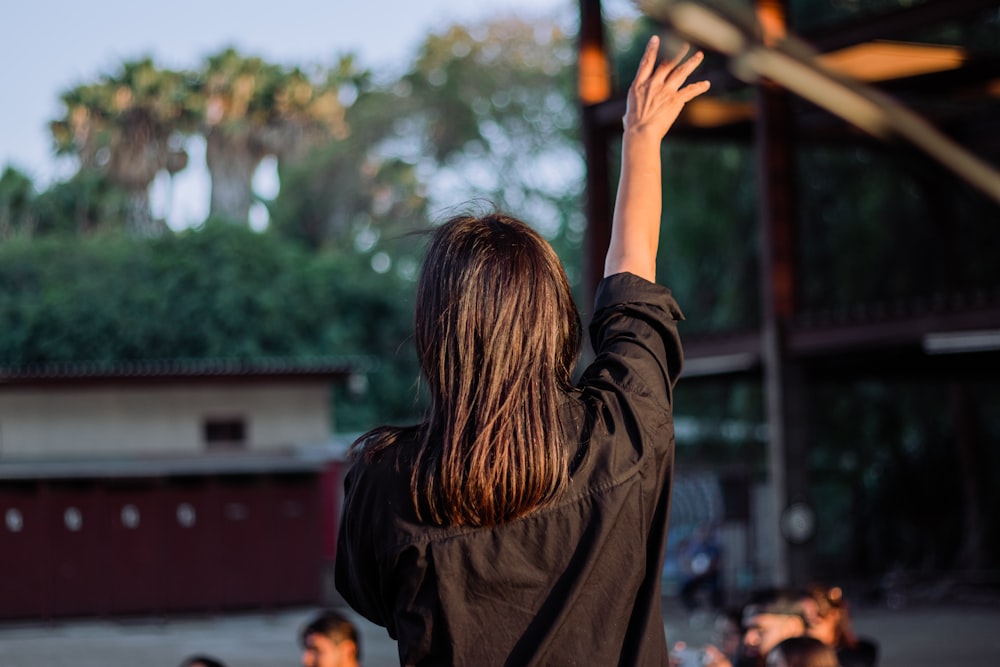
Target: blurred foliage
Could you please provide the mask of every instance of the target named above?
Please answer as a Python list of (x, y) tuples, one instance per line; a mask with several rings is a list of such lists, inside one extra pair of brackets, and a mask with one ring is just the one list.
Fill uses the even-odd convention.
[(131, 234), (139, 236), (155, 235), (163, 231), (163, 222), (153, 220), (149, 209), (148, 188), (159, 171), (166, 170), (173, 174), (187, 164), (187, 155), (177, 144), (177, 137), (193, 129), (196, 116), (194, 91), (197, 85), (196, 77), (189, 72), (160, 69), (150, 58), (124, 62), (117, 72), (103, 75), (95, 82), (79, 85), (64, 92), (60, 97), (63, 107), (63, 115), (49, 124), (57, 152), (78, 155), (81, 173), (97, 170), (128, 194), (126, 227)]
[(1000, 255), (1000, 224), (1000, 213), (994, 203), (925, 157), (901, 149), (891, 152), (859, 147), (847, 151), (830, 148), (800, 149), (798, 157), (800, 190), (799, 197), (800, 245), (803, 270), (800, 296), (804, 310), (844, 309), (862, 304), (904, 304), (910, 298), (950, 300), (958, 292), (974, 293), (1000, 286), (1000, 263), (989, 259)]
[(0, 175), (0, 241), (4, 240), (13, 236), (32, 233), (36, 225), (35, 220), (34, 205), (37, 194), (33, 183), (30, 177), (14, 168), (7, 166)]
[[(834, 149), (803, 151), (799, 154), (801, 245), (803, 249), (802, 266), (810, 268), (801, 275), (800, 298), (806, 307), (842, 307), (862, 302), (930, 293), (941, 280), (934, 269), (933, 253), (935, 249), (931, 212), (916, 185), (901, 174), (899, 161), (860, 148), (852, 152)], [(916, 266), (924, 266), (924, 271), (913, 271)]]
[(1000, 416), (997, 411), (1000, 387), (994, 382), (942, 385), (924, 382), (863, 379), (849, 384), (822, 383), (812, 388), (815, 398), (809, 418), (815, 440), (811, 462), (815, 506), (824, 510), (817, 513), (817, 532), (825, 537), (817, 542), (822, 568), (855, 568), (852, 574), (875, 575), (890, 569), (941, 571), (957, 568), (983, 569), (1000, 557), (1000, 538), (990, 527), (1000, 513), (1000, 490), (991, 482), (1000, 468), (1000, 450), (982, 444), (1000, 441)]
[(713, 144), (695, 145), (668, 142), (664, 148), (665, 179), (664, 192), (664, 213), (660, 253), (658, 257), (658, 274), (675, 292), (683, 306), (686, 318), (685, 330), (690, 334), (755, 329), (759, 322), (759, 275), (756, 200), (755, 155), (747, 146)]
[(11, 238), (56, 235), (82, 235), (123, 230), (128, 212), (128, 194), (102, 174), (94, 171), (81, 171), (68, 180), (55, 183), (39, 194), (28, 176), (8, 166), (0, 176), (0, 241)]
[(429, 36), (419, 51), (417, 59), (395, 90), (407, 112), (396, 125), (397, 139), (384, 147), (412, 161), (422, 173), (434, 173), (426, 194), (434, 206), (435, 217), (449, 217), (456, 202), (490, 202), (526, 220), (551, 241), (563, 260), (572, 284), (579, 285), (583, 273), (579, 258), (585, 225), (581, 203), (584, 171), (574, 79), (575, 49), (573, 39), (548, 20), (532, 22), (511, 18), (469, 26), (452, 26)]
[(125, 229), (130, 211), (129, 194), (103, 174), (91, 171), (81, 171), (66, 181), (55, 183), (36, 198), (34, 209), (36, 221), (33, 231), (38, 234), (74, 234), (115, 233)]
[(346, 118), (350, 128), (344, 137), (312, 152), (300, 161), (280, 169), (281, 191), (269, 205), (272, 228), (278, 233), (314, 249), (326, 247), (353, 248), (366, 252), (382, 237), (420, 228), (427, 223), (425, 186), (412, 163), (391, 156), (383, 157), (377, 151), (378, 146), (389, 136), (396, 118), (394, 96), (382, 91), (363, 91), (347, 111)]
[(691, 466), (708, 466), (717, 471), (736, 470), (752, 479), (762, 478), (767, 472), (767, 437), (763, 387), (757, 378), (745, 377), (720, 381), (680, 382), (675, 389), (675, 402), (678, 407), (676, 443), (678, 462)]
[(292, 357), (368, 355), (383, 362), (371, 373), (369, 394), (337, 406), (339, 426), (350, 429), (362, 427), (351, 408), (363, 402), (368, 418), (403, 419), (414, 411), (412, 393), (406, 391), (415, 376), (415, 361), (404, 345), (412, 318), (409, 303), (398, 296), (411, 288), (389, 273), (379, 275), (355, 256), (307, 253), (296, 245), (241, 227), (210, 221), (202, 228), (146, 241), (118, 235), (15, 237), (0, 246), (0, 316), (5, 325), (0, 337), (0, 365), (13, 366), (48, 362), (168, 359)]
[[(50, 237), (31, 241), (15, 240), (0, 248), (0, 270), (7, 288), (2, 296), (3, 321), (18, 322), (25, 334), (13, 342), (4, 336), (0, 356), (6, 364), (80, 360), (97, 361), (172, 358), (244, 358), (293, 354), (316, 354), (332, 341), (336, 333), (307, 314), (313, 309), (329, 309), (331, 295), (323, 287), (322, 276), (310, 271), (307, 261), (291, 247), (276, 245), (249, 230), (210, 223), (201, 231), (190, 231), (145, 242), (116, 235), (79, 238)], [(288, 270), (302, 264), (304, 270)]]
[(241, 55), (234, 48), (228, 48), (207, 58), (198, 74), (198, 83), (191, 99), (199, 114), (198, 129), (206, 139), (206, 160), (212, 183), (210, 216), (245, 224), (253, 198), (252, 185), (254, 173), (265, 156), (274, 155), (280, 164), (298, 161), (313, 148), (326, 144), (331, 138), (343, 138), (348, 130), (345, 120), (345, 109), (340, 97), (341, 87), (355, 87), (368, 78), (366, 73), (355, 69), (353, 59), (346, 55), (335, 66), (310, 74), (298, 67), (289, 68), (266, 62), (258, 57)]
[[(412, 340), (414, 283), (398, 270), (374, 271), (370, 254), (340, 253), (328, 251), (318, 257), (337, 295), (333, 318), (342, 338), (337, 347), (332, 348), (337, 354), (353, 352), (367, 355), (377, 360), (377, 367), (366, 375), (366, 385), (359, 390), (348, 386), (335, 386), (334, 401), (337, 430), (348, 433), (365, 431), (378, 424), (389, 423), (404, 424), (413, 423), (424, 409), (423, 397), (418, 391), (419, 368)], [(408, 245), (407, 252), (418, 252), (424, 243), (418, 239), (408, 237), (385, 243), (390, 251), (395, 244)]]
[(316, 146), (346, 133), (341, 93), (362, 84), (369, 74), (356, 68), (352, 58), (346, 55), (334, 66), (309, 73), (298, 67), (285, 67), (227, 49), (206, 58), (198, 70), (174, 70), (158, 66), (151, 58), (124, 61), (117, 71), (99, 76), (96, 81), (69, 88), (60, 96), (62, 115), (49, 124), (57, 152), (78, 157), (80, 173), (98, 172), (129, 194), (126, 228), (132, 235), (149, 236), (164, 232), (163, 222), (152, 219), (148, 198), (149, 186), (160, 172), (175, 174), (187, 166), (186, 140), (196, 134), (206, 138), (206, 160), (212, 183), (210, 216), (246, 224), (252, 199), (252, 178), (263, 157), (275, 155), (281, 163), (296, 161)]

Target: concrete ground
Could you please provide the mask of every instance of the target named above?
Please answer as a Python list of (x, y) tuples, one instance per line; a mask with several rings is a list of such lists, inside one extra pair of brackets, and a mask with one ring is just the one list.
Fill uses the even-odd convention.
[[(224, 661), (228, 667), (293, 667), (299, 663), (297, 633), (315, 609), (297, 609), (274, 612), (185, 618), (58, 622), (49, 624), (0, 624), (0, 667), (177, 667), (185, 657), (195, 653), (208, 653)], [(881, 667), (952, 667), (1000, 665), (1000, 606), (926, 606), (895, 610), (876, 608), (854, 610), (856, 632), (879, 640), (882, 651)], [(670, 642), (681, 640), (694, 644), (711, 639), (713, 619), (705, 613), (687, 616), (678, 606), (667, 603), (667, 637)], [(362, 637), (365, 667), (391, 667), (397, 664), (395, 644), (382, 629), (345, 610), (358, 624)]]

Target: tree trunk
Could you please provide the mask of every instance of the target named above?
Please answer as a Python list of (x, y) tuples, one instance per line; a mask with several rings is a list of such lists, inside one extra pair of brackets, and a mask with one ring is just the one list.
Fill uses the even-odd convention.
[(206, 149), (206, 161), (211, 179), (211, 188), (210, 217), (225, 219), (237, 223), (248, 224), (249, 211), (252, 200), (252, 181), (254, 173), (263, 156), (252, 148), (248, 134), (243, 132), (227, 136), (217, 128), (208, 133)]
[(128, 192), (126, 231), (133, 236), (148, 237), (157, 235), (163, 231), (163, 225), (155, 222), (149, 208), (149, 188), (156, 175), (164, 167), (166, 146), (164, 140), (144, 117), (139, 116), (124, 123), (120, 135), (113, 140), (107, 170), (109, 178)]
[(150, 212), (148, 188), (133, 188), (128, 191), (126, 230), (131, 237), (148, 238), (158, 236), (164, 232), (164, 225), (162, 221), (155, 220)]

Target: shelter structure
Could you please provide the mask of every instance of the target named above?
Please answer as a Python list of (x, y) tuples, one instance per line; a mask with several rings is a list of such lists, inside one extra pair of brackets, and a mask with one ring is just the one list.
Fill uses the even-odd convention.
[[(903, 377), (943, 386), (942, 401), (950, 401), (955, 442), (970, 480), (975, 479), (975, 448), (962, 417), (971, 383), (996, 380), (1000, 362), (1000, 299), (996, 247), (969, 247), (964, 229), (1000, 229), (1000, 182), (989, 167), (1000, 163), (1000, 5), (996, 0), (926, 0), (911, 2), (809, 3), (792, 0), (756, 0), (739, 6), (750, 9), (746, 23), (716, 23), (700, 32), (707, 57), (698, 76), (712, 81), (712, 91), (689, 105), (666, 141), (738, 143), (755, 152), (757, 215), (757, 284), (746, 289), (747, 298), (758, 303), (755, 325), (741, 330), (695, 332), (685, 336), (686, 364), (683, 381), (715, 381), (738, 377), (759, 381), (765, 390), (770, 499), (765, 531), (772, 537), (770, 583), (803, 583), (815, 576), (814, 510), (809, 481), (810, 426), (806, 407), (811, 386), (832, 378)], [(833, 305), (811, 297), (802, 286), (825, 267), (811, 264), (808, 246), (817, 225), (802, 216), (811, 193), (796, 165), (804, 147), (889, 154), (915, 176), (932, 225), (921, 258), (913, 256), (914, 271), (934, 276), (930, 290), (909, 290), (884, 300)], [(579, 91), (587, 168), (588, 262), (595, 282), (609, 238), (615, 162), (628, 81), (616, 82), (603, 26), (601, 0), (580, 0)], [(901, 127), (886, 127), (887, 143), (817, 101), (813, 82), (794, 91), (753, 69), (784, 46), (792, 33), (816, 52), (813, 64), (886, 104), (900, 104), (921, 118), (918, 139), (939, 138), (986, 171), (978, 185), (956, 175), (956, 169), (906, 138)], [(675, 37), (680, 32), (672, 9), (681, 4), (720, 7), (722, 3), (637, 2), (653, 28)], [(982, 515), (973, 510), (965, 515), (965, 540), (982, 539)], [(741, 43), (748, 34), (760, 47), (754, 54), (725, 52), (728, 37)], [(888, 261), (912, 251), (911, 240), (902, 236)], [(980, 489), (968, 488), (967, 507), (981, 503)], [(793, 58), (782, 73), (801, 74)], [(805, 5), (823, 9), (830, 11), (799, 12)]]
[(0, 620), (204, 612), (319, 604), (328, 601), (339, 509), (343, 453), (332, 441), (332, 386), (366, 369), (364, 359), (148, 361), (105, 365), (92, 363), (56, 364), (0, 369), (0, 571)]

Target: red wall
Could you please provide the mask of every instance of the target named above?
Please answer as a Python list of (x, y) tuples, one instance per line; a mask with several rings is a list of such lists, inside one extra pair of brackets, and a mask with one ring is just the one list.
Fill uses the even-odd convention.
[(333, 554), (324, 555), (324, 544), (336, 527), (330, 523), (331, 509), (322, 506), (324, 485), (329, 485), (329, 473), (311, 472), (68, 480), (19, 480), (0, 483), (0, 619), (94, 616), (275, 607), (321, 603), (323, 562)]

